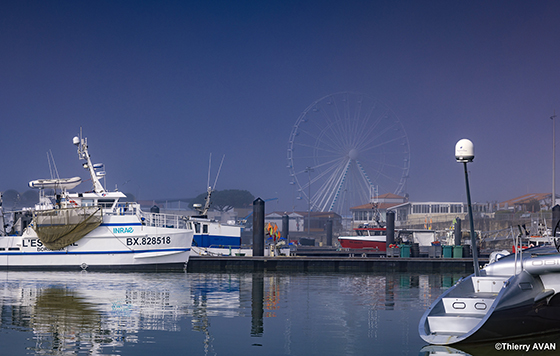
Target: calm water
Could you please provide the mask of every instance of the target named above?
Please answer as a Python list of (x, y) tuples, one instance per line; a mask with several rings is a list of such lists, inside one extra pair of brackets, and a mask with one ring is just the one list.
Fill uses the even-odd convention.
[[(29, 354), (62, 355), (81, 354), (108, 355), (153, 355), (164, 351), (166, 355), (418, 355), (425, 344), (418, 335), (417, 324), (423, 312), (435, 298), (461, 276), (392, 273), (382, 274), (293, 274), (272, 273), (248, 274), (235, 273), (229, 274), (170, 273), (166, 274), (124, 274), (48, 272), (0, 272), (1, 323), (0, 334), (0, 354), (12, 355)], [(487, 354), (484, 348), (476, 354)]]

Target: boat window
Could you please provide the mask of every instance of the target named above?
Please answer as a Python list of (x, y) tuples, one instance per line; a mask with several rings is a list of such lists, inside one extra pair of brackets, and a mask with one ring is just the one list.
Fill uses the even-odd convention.
[(203, 233), (206, 234), (208, 233), (208, 226), (209, 225), (205, 224), (203, 226)]
[(475, 309), (480, 310), (486, 310), (487, 306), (486, 303), (481, 302), (477, 302), (476, 304), (475, 302)]
[(466, 304), (463, 302), (454, 302), (452, 305), (453, 308), (456, 309), (464, 309), (466, 308)]
[(200, 232), (200, 223), (194, 223), (195, 231), (195, 233), (199, 234)]
[(93, 206), (94, 204), (94, 200), (92, 199), (82, 199), (81, 202), (81, 206)]
[(113, 205), (115, 201), (114, 199), (99, 199), (98, 201), (98, 205), (104, 208), (111, 208)]

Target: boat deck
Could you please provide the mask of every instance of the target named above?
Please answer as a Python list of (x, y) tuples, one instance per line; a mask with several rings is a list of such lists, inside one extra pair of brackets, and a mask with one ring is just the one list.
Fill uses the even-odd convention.
[(481, 277), (476, 277), (472, 276), (470, 288), (473, 287), (470, 292), (464, 289), (455, 290), (452, 293), (441, 299), (441, 308), (434, 308), (434, 312), (427, 317), (430, 333), (440, 335), (459, 336), (471, 332), (486, 316), (490, 311), (492, 306), (508, 277), (491, 276)]

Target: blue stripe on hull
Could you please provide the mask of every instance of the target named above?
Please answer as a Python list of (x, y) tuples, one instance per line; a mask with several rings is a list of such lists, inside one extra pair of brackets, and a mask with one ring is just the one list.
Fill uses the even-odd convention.
[(173, 252), (177, 251), (182, 252), (186, 252), (190, 251), (190, 247), (186, 249), (174, 249), (138, 250), (132, 250), (110, 251), (51, 251), (29, 252), (18, 251), (16, 252), (0, 252), (0, 255), (14, 256), (29, 255), (75, 255), (98, 254), (124, 254), (135, 253), (158, 252)]
[(193, 246), (204, 247), (217, 247), (221, 246), (238, 248), (241, 244), (240, 237), (236, 236), (231, 236), (209, 235), (205, 235), (195, 234), (193, 238)]
[[(127, 265), (87, 265), (87, 271), (127, 272), (131, 271), (134, 272), (138, 271), (145, 272), (185, 272), (185, 262), (179, 262), (175, 263), (159, 263), (149, 264)], [(25, 271), (82, 271), (81, 266), (77, 265), (71, 266), (67, 265), (39, 266), (32, 266), (28, 265), (24, 266), (8, 265), (0, 265), (0, 270)]]
[(103, 223), (99, 225), (102, 226), (142, 226), (142, 224), (140, 223)]

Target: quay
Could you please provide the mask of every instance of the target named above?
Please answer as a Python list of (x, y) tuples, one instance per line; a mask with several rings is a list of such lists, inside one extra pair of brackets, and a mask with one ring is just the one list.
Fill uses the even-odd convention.
[[(354, 256), (280, 256), (276, 257), (260, 256), (191, 256), (187, 266), (187, 272), (199, 273), (204, 272), (327, 272), (410, 272), (433, 273), (460, 273), (471, 274), (473, 270), (473, 258), (451, 258), (401, 257), (362, 256), (354, 254)], [(489, 262), (487, 257), (479, 257), (479, 263), (483, 265)]]

